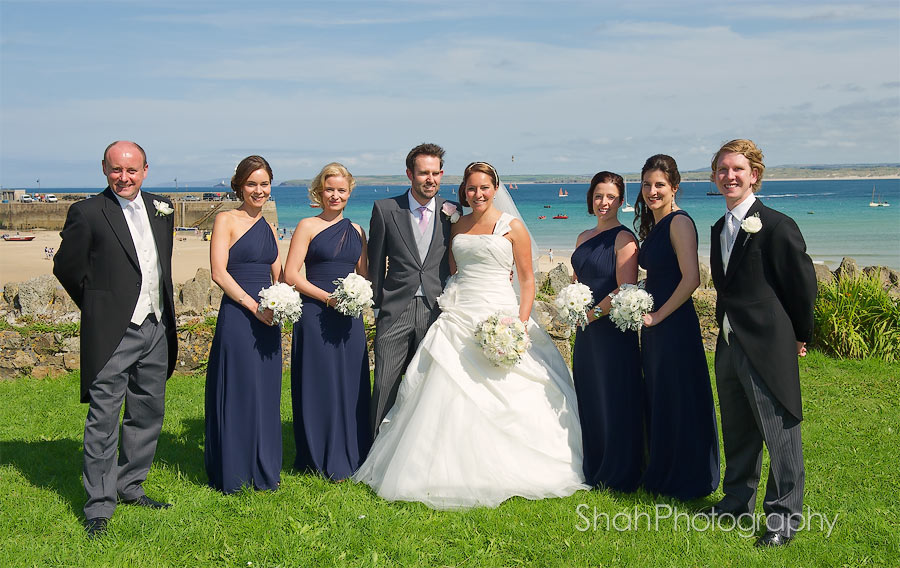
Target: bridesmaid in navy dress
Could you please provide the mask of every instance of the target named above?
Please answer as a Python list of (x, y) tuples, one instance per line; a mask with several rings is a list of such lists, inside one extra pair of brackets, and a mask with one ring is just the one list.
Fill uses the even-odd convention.
[(642, 240), (639, 263), (647, 272), (646, 289), (653, 297), (655, 311), (645, 315), (641, 339), (642, 367), (646, 386), (648, 461), (642, 483), (648, 491), (685, 500), (695, 499), (712, 493), (719, 484), (719, 451), (714, 406), (707, 363), (701, 337), (699, 323), (690, 295), (699, 286), (699, 269), (696, 228), (691, 218), (675, 205), (675, 195), (679, 189), (680, 177), (674, 158), (661, 154), (649, 157), (642, 170), (642, 189), (635, 203), (636, 216), (640, 222), (639, 235)]
[(619, 222), (617, 213), (624, 200), (625, 184), (623, 178), (615, 173), (605, 171), (594, 175), (587, 193), (587, 211), (596, 216), (597, 226), (580, 234), (571, 260), (576, 279), (591, 289), (595, 304), (588, 313), (589, 323), (584, 330), (577, 329), (573, 352), (573, 375), (581, 421), (584, 454), (583, 469), (587, 484), (625, 492), (633, 492), (640, 484), (644, 451), (643, 409), (641, 379), (640, 355), (637, 331), (622, 332), (609, 320), (610, 294), (618, 291), (620, 285), (637, 282), (638, 260), (637, 240), (633, 233)]
[(332, 163), (325, 166), (309, 186), (309, 198), (323, 210), (319, 215), (301, 220), (294, 233), (285, 266), (286, 281), (300, 291), (304, 302), (303, 316), (294, 326), (292, 349), (291, 382), (295, 439), (297, 452), (294, 469), (318, 472), (332, 480), (342, 480), (351, 476), (367, 457), (372, 438), (369, 423), (371, 391), (367, 345), (362, 317), (346, 316), (334, 309), (335, 301), (331, 296), (336, 286), (332, 282), (353, 272), (367, 277), (366, 236), (360, 226), (343, 217), (343, 212), (356, 181), (342, 164)]
[(258, 311), (258, 292), (281, 279), (282, 271), (274, 230), (262, 215), (262, 207), (270, 196), (272, 171), (266, 160), (259, 156), (249, 156), (240, 162), (230, 184), (243, 204), (236, 209), (216, 215), (210, 246), (211, 277), (224, 291), (207, 367), (205, 402), (205, 463), (210, 486), (227, 494), (247, 486), (271, 491), (279, 486), (282, 461), (280, 403), (282, 376), (281, 335), (279, 326), (274, 326), (272, 310)]

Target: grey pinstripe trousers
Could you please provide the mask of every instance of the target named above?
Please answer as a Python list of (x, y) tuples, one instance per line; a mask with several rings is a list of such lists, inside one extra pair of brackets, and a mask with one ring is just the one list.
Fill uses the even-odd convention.
[(374, 438), (385, 416), (394, 405), (402, 376), (424, 335), (441, 312), (437, 306), (433, 309), (428, 307), (423, 297), (415, 296), (407, 307), (392, 323), (389, 328), (385, 328), (382, 321), (376, 321), (376, 332), (374, 344), (375, 365), (374, 372), (374, 384), (371, 405), (372, 432)]
[(720, 503), (721, 507), (731, 510), (750, 513), (754, 511), (762, 461), (762, 447), (764, 442), (769, 452), (770, 466), (763, 506), (768, 530), (788, 536), (794, 535), (801, 521), (805, 476), (801, 436), (801, 422), (784, 408), (752, 367), (736, 337), (732, 333), (727, 344), (720, 333), (716, 348), (715, 361), (716, 382), (720, 408), (725, 459), (726, 463), (723, 484), (725, 496)]
[[(145, 320), (141, 326), (130, 325), (115, 351), (89, 388), (90, 399), (84, 434), (84, 454), (83, 479), (88, 498), (84, 508), (85, 519), (99, 517), (110, 518), (116, 507), (117, 496), (125, 500), (133, 500), (145, 494), (142, 485), (146, 478), (154, 456), (163, 421), (168, 358), (168, 346), (165, 335), (165, 324)], [(124, 400), (125, 410), (121, 425), (121, 444), (119, 444), (119, 415)]]

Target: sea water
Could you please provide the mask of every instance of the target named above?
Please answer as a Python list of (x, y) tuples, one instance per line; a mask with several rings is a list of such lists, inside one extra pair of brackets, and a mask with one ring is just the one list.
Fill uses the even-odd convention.
[[(757, 196), (768, 206), (789, 215), (797, 222), (806, 241), (808, 252), (813, 260), (835, 268), (845, 256), (853, 257), (860, 266), (879, 265), (900, 269), (900, 179), (854, 180), (811, 180), (765, 181)], [(571, 255), (578, 233), (595, 225), (595, 218), (587, 213), (587, 184), (521, 184), (511, 193), (542, 255), (552, 248), (556, 255)], [(683, 182), (677, 196), (677, 205), (690, 214), (697, 226), (700, 256), (708, 259), (712, 225), (725, 213), (724, 199), (718, 195), (706, 195), (716, 189), (710, 182)], [(289, 234), (302, 218), (318, 214), (320, 210), (309, 206), (307, 187), (274, 186), (271, 194), (277, 205), (279, 227)], [(354, 188), (344, 215), (367, 230), (374, 201), (402, 194), (409, 186), (361, 185)], [(456, 184), (445, 184), (441, 191), (442, 198), (457, 200)], [(874, 184), (876, 198), (889, 202), (891, 207), (869, 207)], [(634, 214), (619, 211), (619, 220), (633, 229)], [(633, 182), (627, 184), (628, 201), (632, 204), (640, 186)], [(187, 192), (222, 191), (215, 188), (191, 187), (178, 189)], [(97, 191), (80, 188), (51, 190), (56, 193)], [(172, 188), (148, 188), (151, 192), (172, 193)], [(552, 219), (559, 214), (567, 215), (569, 219)], [(568, 197), (558, 197), (560, 188)]]

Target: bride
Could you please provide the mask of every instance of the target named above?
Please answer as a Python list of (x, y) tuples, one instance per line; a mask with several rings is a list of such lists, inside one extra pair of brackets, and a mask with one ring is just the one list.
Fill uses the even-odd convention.
[[(483, 506), (494, 507), (514, 495), (532, 499), (566, 496), (588, 487), (583, 484), (581, 434), (571, 376), (562, 357), (546, 333), (529, 317), (534, 299), (534, 280), (531, 267), (531, 240), (523, 222), (495, 207), (495, 196), (509, 200), (494, 168), (485, 162), (474, 162), (466, 168), (458, 195), (473, 210), (453, 225), (451, 236), (451, 278), (438, 301), (443, 312), (429, 330), (407, 368), (395, 405), (385, 420), (367, 458), (353, 478), (371, 486), (384, 500), (419, 501), (439, 510)], [(491, 365), (475, 339), (475, 325), (498, 311), (517, 316), (526, 323), (532, 345), (512, 370)], [(509, 274), (516, 264), (522, 302), (517, 302)]]

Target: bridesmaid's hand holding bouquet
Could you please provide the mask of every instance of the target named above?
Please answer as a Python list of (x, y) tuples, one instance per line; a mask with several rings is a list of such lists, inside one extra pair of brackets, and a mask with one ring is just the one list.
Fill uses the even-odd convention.
[(341, 313), (355, 318), (360, 316), (363, 310), (373, 305), (373, 293), (371, 283), (363, 277), (355, 273), (350, 273), (348, 276), (338, 279), (332, 282), (338, 286), (330, 297), (335, 299), (335, 304), (334, 308)]
[(301, 318), (302, 312), (302, 301), (299, 294), (294, 287), (282, 282), (278, 282), (266, 288), (262, 289), (259, 293), (260, 300), (258, 306), (258, 311), (262, 312), (267, 309), (272, 310), (274, 322), (280, 325), (287, 321), (292, 324)]

